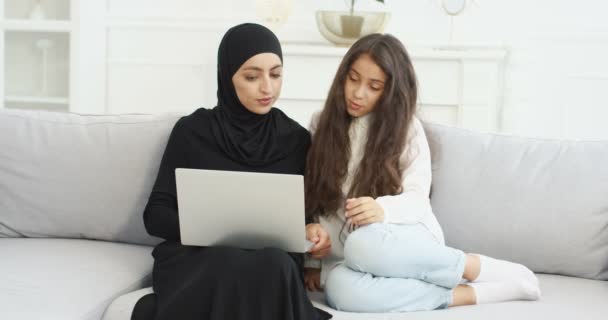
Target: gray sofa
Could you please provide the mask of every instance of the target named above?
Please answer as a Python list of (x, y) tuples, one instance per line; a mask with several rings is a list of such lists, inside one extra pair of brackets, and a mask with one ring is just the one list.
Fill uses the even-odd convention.
[[(135, 302), (151, 290), (152, 246), (160, 241), (146, 234), (142, 221), (142, 214), (171, 128), (180, 114), (152, 115), (90, 116), (30, 111), (0, 110), (0, 319), (87, 319), (128, 320)], [(334, 311), (324, 305), (322, 293), (310, 294), (314, 303), (334, 314), (334, 319), (547, 319), (608, 319), (608, 165), (608, 142), (573, 142), (533, 139), (484, 134), (438, 125), (425, 124), (433, 158), (433, 187), (431, 200), (449, 245), (468, 251), (482, 253), (523, 263), (539, 274), (543, 296), (537, 302), (513, 302), (404, 314), (354, 314)]]

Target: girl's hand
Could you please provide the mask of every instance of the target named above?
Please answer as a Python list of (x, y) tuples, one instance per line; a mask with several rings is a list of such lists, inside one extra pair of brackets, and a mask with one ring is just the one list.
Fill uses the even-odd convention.
[(320, 284), (320, 277), (321, 269), (313, 268), (304, 268), (304, 280), (307, 290), (312, 291), (323, 291)]
[(318, 223), (311, 223), (306, 225), (306, 236), (307, 240), (313, 242), (314, 246), (309, 250), (311, 257), (315, 259), (321, 259), (325, 257), (330, 253), (331, 247), (331, 242), (330, 237), (326, 230)]
[(358, 198), (351, 198), (346, 200), (345, 213), (346, 218), (349, 219), (352, 224), (357, 226), (361, 226), (377, 222), (384, 222), (384, 210), (372, 197), (360, 197)]

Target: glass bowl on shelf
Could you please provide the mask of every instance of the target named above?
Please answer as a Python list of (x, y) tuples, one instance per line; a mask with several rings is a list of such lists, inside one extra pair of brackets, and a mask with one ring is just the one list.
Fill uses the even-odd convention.
[(364, 12), (356, 11), (352, 14), (347, 11), (325, 11), (321, 10), (316, 12), (316, 16), (317, 26), (322, 36), (331, 42), (337, 45), (347, 46), (350, 45), (360, 38), (369, 34), (383, 32), (386, 25), (390, 18), (390, 12)]

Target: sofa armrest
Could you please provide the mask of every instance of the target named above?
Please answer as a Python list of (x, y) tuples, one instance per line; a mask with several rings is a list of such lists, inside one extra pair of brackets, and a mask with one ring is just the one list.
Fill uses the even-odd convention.
[(132, 315), (133, 310), (136, 304), (140, 298), (148, 294), (153, 293), (152, 287), (148, 287), (122, 295), (115, 299), (108, 307), (103, 315), (102, 320), (130, 320)]

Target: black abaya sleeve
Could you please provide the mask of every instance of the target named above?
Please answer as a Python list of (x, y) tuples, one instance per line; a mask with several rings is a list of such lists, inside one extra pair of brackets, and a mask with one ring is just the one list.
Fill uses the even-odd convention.
[(179, 224), (177, 210), (177, 203), (175, 179), (175, 169), (180, 168), (187, 167), (186, 149), (188, 144), (186, 135), (184, 133), (183, 119), (180, 119), (175, 125), (170, 136), (164, 153), (161, 162), (156, 180), (144, 212), (144, 222), (147, 232), (151, 235), (169, 240), (178, 241), (180, 240)]

